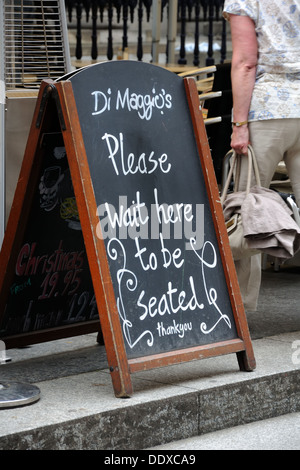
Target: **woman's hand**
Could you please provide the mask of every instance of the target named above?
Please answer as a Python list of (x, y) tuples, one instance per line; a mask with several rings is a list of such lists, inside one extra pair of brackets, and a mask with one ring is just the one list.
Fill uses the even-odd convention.
[(236, 151), (237, 154), (247, 154), (248, 150), (249, 138), (249, 130), (247, 125), (245, 125), (238, 127), (234, 126), (233, 131), (231, 137), (231, 148)]

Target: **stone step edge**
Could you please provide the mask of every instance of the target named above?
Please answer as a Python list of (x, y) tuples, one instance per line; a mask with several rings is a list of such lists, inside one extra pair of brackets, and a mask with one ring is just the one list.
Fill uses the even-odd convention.
[(161, 399), (96, 414), (63, 422), (58, 424), (41, 426), (36, 429), (11, 434), (0, 438), (0, 449), (5, 450), (131, 450), (146, 449), (158, 445), (236, 426), (300, 411), (300, 396), (299, 373), (298, 369), (274, 374), (204, 390), (193, 391), (168, 398)]

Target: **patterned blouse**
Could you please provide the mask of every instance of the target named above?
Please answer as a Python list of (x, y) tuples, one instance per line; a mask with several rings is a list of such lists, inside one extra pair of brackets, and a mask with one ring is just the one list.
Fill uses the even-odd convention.
[(300, 0), (225, 0), (224, 9), (224, 18), (229, 19), (228, 13), (239, 15), (248, 16), (254, 21), (259, 51), (256, 79), (249, 114), (249, 121), (254, 121), (267, 119), (300, 118)]

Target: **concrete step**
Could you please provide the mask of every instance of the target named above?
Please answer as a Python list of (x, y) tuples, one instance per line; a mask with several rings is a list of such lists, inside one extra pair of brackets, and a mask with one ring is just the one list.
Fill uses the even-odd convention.
[(160, 461), (166, 458), (165, 451), (175, 451), (224, 450), (300, 450), (300, 413), (293, 413), (285, 415), (223, 430), (174, 442), (149, 449), (149, 451), (154, 450), (159, 455), (161, 451)]
[(252, 341), (258, 367), (252, 372), (240, 372), (235, 354), (132, 374), (134, 393), (130, 399), (115, 399), (106, 361), (104, 347), (97, 345), (95, 335), (67, 339), (21, 349), (9, 351), (13, 362), (1, 366), (1, 382), (29, 382), (39, 386), (41, 393), (40, 401), (27, 406), (9, 409), (0, 409), (0, 450), (40, 449), (45, 450), (96, 449), (113, 450), (145, 449), (175, 441), (300, 411), (299, 355), (295, 346), (299, 347), (299, 331)]
[(39, 401), (26, 406), (8, 409), (0, 408), (0, 449), (34, 449), (53, 450), (75, 449), (130, 450), (147, 449), (162, 445), (183, 445), (176, 442), (202, 435), (206, 446), (211, 434), (239, 426), (246, 430), (250, 423), (257, 423), (258, 428), (266, 424), (265, 420), (300, 412), (300, 310), (299, 295), (300, 279), (298, 266), (285, 266), (276, 272), (271, 268), (263, 272), (262, 285), (257, 312), (249, 312), (247, 315), (257, 366), (253, 372), (240, 372), (235, 354), (191, 362), (132, 374), (134, 393), (130, 399), (115, 398), (106, 359), (105, 348), (96, 342), (96, 334), (74, 337), (7, 351), (11, 361), (0, 365), (0, 382), (33, 384), (39, 387), (41, 394)]

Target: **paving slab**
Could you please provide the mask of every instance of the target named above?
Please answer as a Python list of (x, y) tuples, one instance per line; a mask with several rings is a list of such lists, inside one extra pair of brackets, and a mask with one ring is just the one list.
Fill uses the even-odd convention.
[(174, 450), (183, 452), (187, 450), (191, 451), (218, 450), (280, 450), (300, 450), (300, 413), (292, 413), (290, 414), (231, 428), (216, 432), (190, 438), (158, 446), (148, 450), (151, 456), (151, 449), (158, 453), (162, 452), (163, 458), (167, 452), (172, 454)]
[[(41, 397), (39, 401), (28, 406), (0, 410), (0, 449), (140, 449), (217, 430), (299, 411), (300, 399), (299, 366), (296, 351), (293, 347), (299, 340), (299, 331), (252, 341), (258, 366), (254, 372), (240, 372), (235, 354), (181, 364), (132, 374), (134, 393), (130, 399), (115, 398), (109, 372), (106, 367), (100, 368), (100, 357), (104, 361), (105, 352), (103, 346), (87, 345), (84, 337), (84, 347), (78, 349), (81, 338), (73, 338), (78, 347), (74, 351), (56, 353), (57, 378), (45, 378), (49, 360), (53, 363), (54, 355), (24, 360), (12, 359), (12, 363), (1, 366), (1, 381), (15, 380), (12, 370), (16, 369), (19, 382), (30, 376), (30, 371), (35, 377), (34, 383), (41, 389)], [(77, 364), (82, 364), (94, 362), (94, 370), (73, 373)], [(88, 334), (88, 340), (95, 341), (95, 336)], [(21, 370), (26, 370), (26, 377), (22, 375)]]
[(300, 411), (300, 330), (299, 273), (290, 269), (277, 273), (271, 270), (263, 274), (263, 282), (258, 312), (249, 312), (247, 315), (257, 366), (253, 372), (240, 372), (235, 354), (185, 363), (132, 374), (134, 395), (127, 399), (115, 398), (106, 358), (105, 348), (97, 343), (95, 334), (69, 338), (6, 351), (12, 362), (0, 365), (0, 382), (19, 382), (34, 384), (41, 392), (39, 401), (26, 406), (0, 410), (0, 450), (16, 449), (70, 450), (74, 449), (131, 450), (145, 449), (254, 422), (261, 421)]

